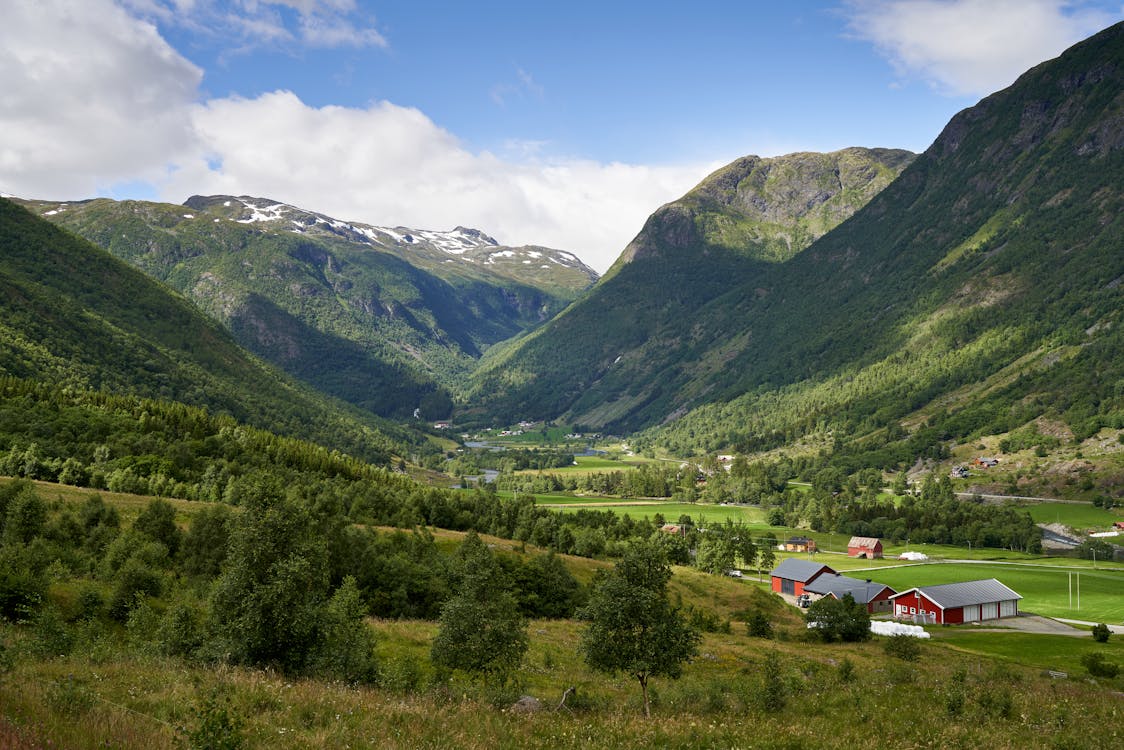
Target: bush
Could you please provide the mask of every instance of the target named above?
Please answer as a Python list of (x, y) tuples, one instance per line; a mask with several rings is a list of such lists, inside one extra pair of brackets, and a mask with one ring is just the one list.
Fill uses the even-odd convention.
[(1085, 653), (1081, 658), (1081, 662), (1085, 667), (1091, 676), (1097, 677), (1112, 678), (1116, 677), (1120, 670), (1119, 664), (1107, 661), (1103, 653), (1097, 652)]
[(783, 709), (787, 702), (787, 689), (784, 681), (780, 656), (774, 651), (767, 653), (762, 673), (761, 682), (756, 696), (758, 705), (764, 710), (771, 713)]
[(906, 661), (917, 661), (920, 656), (920, 644), (917, 638), (908, 635), (901, 634), (889, 636), (884, 643), (884, 650), (887, 655)]
[(183, 730), (188, 747), (192, 750), (238, 750), (243, 747), (242, 720), (231, 708), (229, 701), (225, 696), (220, 696), (217, 690), (213, 690), (198, 701), (192, 713), (196, 725), (189, 730)]
[(855, 642), (868, 640), (871, 636), (869, 627), (870, 618), (865, 605), (855, 602), (851, 594), (845, 594), (842, 599), (827, 596), (813, 602), (809, 608), (807, 616), (808, 623), (816, 625), (813, 629), (816, 637), (827, 643), (836, 641)]
[(1106, 643), (1109, 639), (1111, 632), (1108, 626), (1104, 623), (1096, 624), (1092, 629), (1092, 636), (1094, 640), (1099, 643)]
[(748, 635), (754, 637), (772, 639), (774, 634), (772, 624), (767, 615), (760, 610), (756, 610), (751, 614), (746, 623)]

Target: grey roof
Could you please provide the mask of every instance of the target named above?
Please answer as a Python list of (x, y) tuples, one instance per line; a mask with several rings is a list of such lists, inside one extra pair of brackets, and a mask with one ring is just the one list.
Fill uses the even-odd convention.
[(961, 607), (969, 605), (1021, 599), (1021, 595), (995, 579), (973, 581), (921, 587), (915, 589), (944, 609)]
[(890, 588), (891, 595), (895, 592), (892, 588), (880, 583), (852, 578), (841, 575), (825, 573), (804, 587), (806, 591), (823, 595), (832, 594), (841, 599), (845, 594), (851, 594), (856, 602), (864, 604), (868, 603), (886, 588)]
[(880, 543), (880, 539), (876, 538), (859, 536), (853, 536), (848, 543), (848, 547), (860, 547), (873, 549)]
[(789, 558), (782, 561), (774, 570), (770, 572), (770, 576), (778, 577), (803, 582), (810, 580), (826, 568), (827, 572), (834, 573), (832, 569), (824, 564), (802, 559)]

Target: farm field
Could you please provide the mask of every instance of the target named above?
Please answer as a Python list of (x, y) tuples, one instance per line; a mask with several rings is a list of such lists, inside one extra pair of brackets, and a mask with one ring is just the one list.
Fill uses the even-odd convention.
[[(575, 512), (580, 509), (610, 510), (619, 514), (628, 514), (634, 518), (649, 517), (660, 514), (669, 522), (674, 522), (682, 515), (689, 515), (696, 525), (706, 523), (721, 523), (727, 520), (740, 521), (760, 527), (763, 531), (769, 528), (765, 522), (765, 513), (761, 508), (753, 506), (727, 506), (685, 503), (607, 500), (591, 501), (586, 498), (571, 498), (569, 503), (550, 502), (545, 504), (556, 507), (560, 512)], [(776, 530), (778, 536), (782, 531)]]
[(1109, 528), (1114, 521), (1124, 520), (1124, 509), (1107, 510), (1084, 503), (1079, 504), (1071, 503), (1039, 503), (1031, 505), (1024, 506), (1036, 523), (1061, 523), (1078, 530), (1083, 530), (1087, 528)]
[[(996, 578), (1025, 597), (1019, 603), (1019, 610), (1046, 616), (1119, 624), (1124, 621), (1124, 569), (1074, 569), (1065, 567), (1049, 568), (1039, 565), (982, 563), (943, 563), (911, 565), (878, 570), (876, 580), (901, 591), (917, 586), (932, 585), (990, 578)], [(1076, 593), (1073, 609), (1069, 604), (1069, 575), (1074, 574), (1074, 587), (1078, 571), (1080, 575), (1080, 610), (1076, 605)]]

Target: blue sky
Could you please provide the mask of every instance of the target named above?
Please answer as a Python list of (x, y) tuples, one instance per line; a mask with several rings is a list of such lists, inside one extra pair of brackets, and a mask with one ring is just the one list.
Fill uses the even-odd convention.
[(182, 201), (195, 192), (262, 195), (356, 221), (434, 229), (473, 225), (510, 244), (536, 243), (569, 249), (603, 272), (657, 206), (680, 195), (717, 167), (741, 155), (833, 150), (854, 145), (925, 149), (954, 113), (1013, 81), (1018, 73), (1124, 17), (1121, 3), (1048, 0), (841, 0), (829, 2), (486, 2), (478, 3), (378, 0), (3, 0), (7, 18), (0, 31), (0, 74), (10, 85), (0, 100), (0, 190), (25, 197), (73, 199), (100, 195)]

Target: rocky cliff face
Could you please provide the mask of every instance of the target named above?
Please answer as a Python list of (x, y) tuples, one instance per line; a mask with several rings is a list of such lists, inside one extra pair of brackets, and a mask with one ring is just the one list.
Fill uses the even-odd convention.
[(687, 195), (655, 212), (621, 257), (624, 263), (667, 248), (685, 247), (700, 243), (726, 248), (759, 260), (783, 263), (863, 207), (916, 158), (912, 152), (894, 149), (871, 149), (853, 147), (830, 153), (801, 152), (774, 158), (744, 156), (710, 175)]

